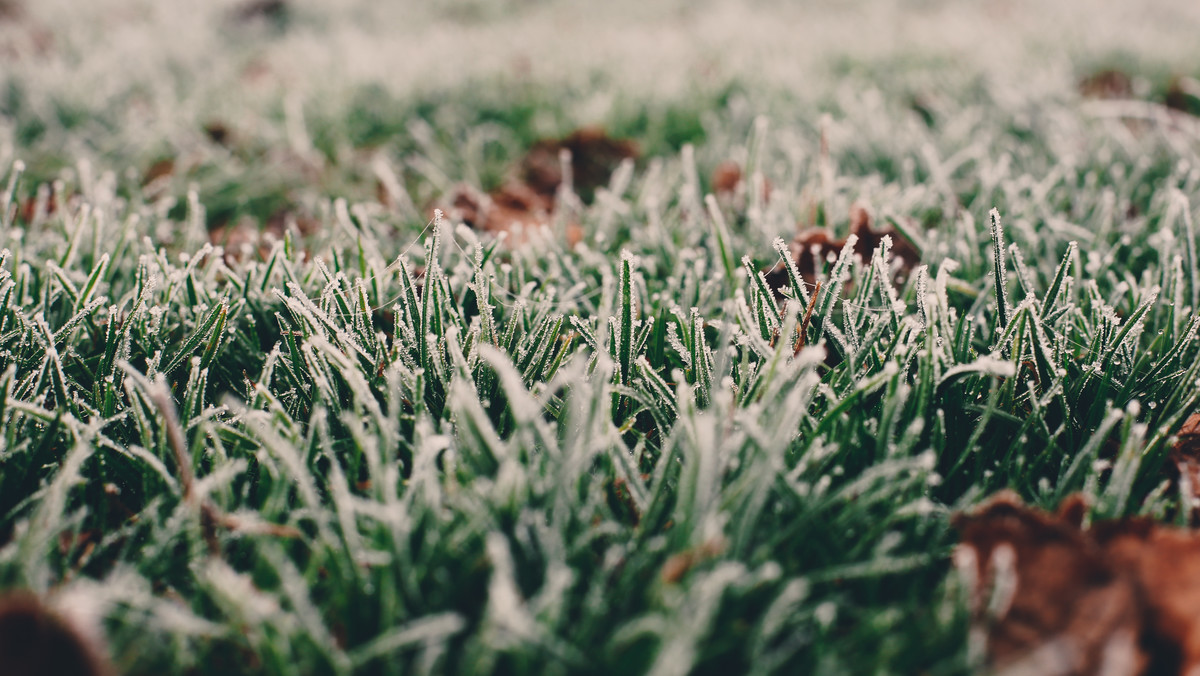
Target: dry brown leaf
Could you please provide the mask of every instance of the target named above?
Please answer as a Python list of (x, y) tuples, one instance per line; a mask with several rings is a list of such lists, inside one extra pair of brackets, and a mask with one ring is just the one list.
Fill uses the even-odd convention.
[(1200, 115), (1200, 81), (1186, 76), (1176, 75), (1171, 78), (1163, 102), (1168, 108), (1192, 115)]
[(8, 676), (108, 676), (115, 672), (101, 654), (71, 622), (49, 609), (38, 597), (26, 592), (12, 592), (0, 597), (0, 672)]
[(178, 166), (174, 158), (168, 157), (156, 160), (148, 166), (143, 175), (141, 183), (142, 192), (146, 199), (153, 200), (161, 198), (170, 191), (174, 175), (187, 173)]
[[(1054, 515), (1025, 507), (1014, 493), (1001, 492), (970, 514), (955, 516), (954, 523), (962, 538), (954, 559), (972, 590), (972, 631), (985, 638), (990, 665), (1006, 671), (1037, 673), (1092, 674), (1200, 674), (1200, 532), (1172, 528), (1141, 517), (1096, 522), (1088, 529), (1081, 528), (1086, 506), (1081, 496), (1069, 496)], [(1200, 420), (1189, 420), (1184, 429), (1195, 435)]]
[(539, 194), (553, 199), (564, 178), (559, 152), (566, 149), (571, 155), (572, 188), (586, 202), (590, 202), (596, 189), (607, 184), (612, 174), (625, 159), (636, 159), (640, 153), (636, 144), (631, 140), (610, 138), (601, 127), (584, 127), (561, 139), (545, 139), (535, 142), (521, 162), (518, 173), (518, 179)]
[(1078, 90), (1083, 97), (1094, 99), (1128, 99), (1133, 97), (1134, 93), (1132, 78), (1124, 72), (1116, 69), (1104, 69), (1091, 74), (1081, 79), (1078, 84)]
[(970, 514), (956, 516), (954, 524), (963, 539), (955, 553), (955, 562), (972, 587), (972, 631), (985, 639), (989, 664), (1000, 670), (1066, 674), (1141, 673), (1147, 660), (1138, 640), (1143, 634), (1142, 615), (1134, 584), (1124, 570), (1108, 558), (1080, 526), (1084, 505), (1076, 497), (1066, 501), (1055, 515), (1026, 508), (1015, 494), (1004, 491)]
[(225, 123), (218, 121), (211, 121), (203, 126), (203, 131), (210, 141), (216, 144), (227, 148), (232, 145), (234, 136), (231, 130)]
[(533, 201), (523, 203), (521, 199), (523, 195), (516, 187), (503, 188), (491, 194), (487, 194), (465, 185), (459, 185), (451, 195), (450, 203), (445, 212), (449, 218), (460, 220), (472, 228), (496, 234), (504, 232), (516, 235), (526, 230), (549, 222), (549, 213), (541, 208)]
[(222, 247), (223, 257), (227, 265), (231, 266), (238, 262), (249, 260), (261, 251), (262, 245), (262, 233), (257, 225), (247, 219), (243, 219), (234, 224), (221, 224), (209, 229), (208, 236), (211, 244)]
[(1191, 674), (1200, 668), (1200, 537), (1193, 531), (1164, 527), (1144, 517), (1096, 524), (1092, 529), (1095, 539), (1113, 564), (1129, 572), (1142, 603), (1145, 628), (1144, 644), (1151, 648), (1154, 662), (1149, 673), (1168, 673)]
[(1177, 482), (1185, 502), (1184, 509), (1189, 513), (1189, 521), (1195, 526), (1200, 520), (1200, 413), (1194, 413), (1186, 419), (1176, 434), (1176, 441), (1169, 455), (1175, 474), (1173, 480)]
[[(870, 261), (875, 249), (881, 244), (885, 236), (892, 238), (891, 259), (896, 281), (902, 283), (920, 261), (920, 254), (915, 245), (892, 226), (878, 230), (873, 227), (873, 220), (869, 208), (860, 202), (851, 206), (849, 229), (857, 238), (853, 251), (862, 261)], [(827, 228), (808, 228), (798, 233), (789, 246), (790, 253), (801, 277), (810, 285), (815, 284), (817, 271), (823, 268), (830, 259), (839, 255), (849, 238), (835, 238)], [(773, 290), (789, 285), (784, 264), (779, 263), (765, 271), (769, 285)]]
[(27, 225), (32, 225), (44, 218), (55, 214), (59, 206), (59, 197), (56, 193), (53, 183), (46, 183), (39, 186), (37, 195), (29, 197), (23, 201), (17, 214), (18, 218)]
[(713, 193), (719, 196), (734, 194), (742, 180), (742, 171), (740, 166), (735, 160), (724, 160), (714, 170), (711, 179)]
[[(748, 191), (741, 166), (735, 160), (725, 160), (715, 168), (711, 177), (712, 192), (721, 204), (741, 210), (745, 207), (746, 195)], [(764, 202), (769, 202), (773, 187), (772, 183), (764, 178), (762, 183), (760, 196)]]
[(164, 181), (175, 173), (176, 167), (176, 163), (174, 158), (167, 157), (159, 159), (151, 164), (144, 173), (141, 185), (145, 188), (154, 184), (159, 181)]
[[(546, 139), (536, 142), (519, 164), (514, 177), (499, 188), (487, 194), (468, 185), (458, 185), (444, 201), (444, 210), (448, 217), (459, 220), (473, 228), (495, 234), (508, 233), (510, 243), (524, 243), (532, 230), (549, 224), (555, 211), (558, 190), (564, 179), (560, 152), (570, 151), (571, 161), (572, 187), (583, 200), (590, 201), (596, 189), (609, 181), (613, 171), (627, 158), (637, 158), (637, 147), (630, 141), (609, 138), (600, 128), (583, 128), (562, 139)], [(583, 238), (584, 232), (577, 222), (566, 223), (565, 235), (568, 246), (573, 247)]]

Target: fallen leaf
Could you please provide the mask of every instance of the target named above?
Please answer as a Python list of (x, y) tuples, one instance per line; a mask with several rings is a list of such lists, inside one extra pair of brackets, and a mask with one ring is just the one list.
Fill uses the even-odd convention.
[(714, 170), (711, 178), (712, 188), (715, 195), (733, 195), (742, 181), (742, 171), (740, 166), (735, 160), (725, 160), (718, 165)]
[(1083, 97), (1093, 99), (1129, 99), (1133, 97), (1134, 93), (1132, 78), (1124, 72), (1116, 69), (1103, 69), (1081, 79), (1078, 84), (1078, 90)]
[[(878, 230), (873, 227), (873, 220), (869, 208), (860, 202), (851, 206), (849, 232), (858, 237), (852, 251), (864, 262), (870, 261), (876, 248), (880, 245), (885, 237), (891, 237), (891, 262), (893, 266), (895, 281), (902, 283), (920, 261), (920, 253), (914, 244), (893, 227)], [(830, 260), (837, 258), (849, 238), (835, 238), (828, 228), (808, 228), (799, 232), (789, 245), (789, 251), (800, 275), (810, 286), (816, 283), (817, 271), (823, 269)], [(769, 285), (773, 290), (785, 287), (789, 284), (785, 266), (781, 262), (764, 271)]]
[(1080, 528), (1084, 506), (1078, 498), (1067, 499), (1055, 515), (1026, 508), (1015, 494), (1003, 491), (970, 514), (955, 516), (954, 524), (962, 539), (954, 555), (955, 563), (971, 588), (972, 632), (984, 639), (989, 665), (1001, 671), (1050, 674), (1141, 673), (1148, 659), (1138, 642), (1143, 632), (1142, 614), (1134, 583), (1124, 569), (1109, 559), (1091, 537)]
[(536, 206), (535, 202), (522, 202), (516, 188), (502, 189), (491, 194), (486, 194), (469, 186), (459, 185), (452, 194), (449, 205), (445, 211), (448, 217), (459, 220), (475, 229), (497, 234), (505, 232), (515, 235), (529, 228), (544, 224), (550, 221), (548, 211)]
[(297, 207), (287, 206), (277, 210), (269, 217), (264, 225), (264, 231), (272, 234), (281, 239), (288, 230), (294, 228), (302, 237), (309, 237), (319, 232), (322, 227), (321, 221)]
[[(551, 223), (557, 204), (558, 191), (564, 180), (561, 152), (569, 151), (571, 159), (571, 185), (578, 196), (586, 202), (591, 201), (597, 188), (609, 181), (612, 173), (624, 160), (637, 157), (637, 148), (633, 141), (609, 138), (600, 128), (591, 127), (578, 130), (561, 139), (544, 139), (535, 143), (517, 166), (513, 177), (499, 188), (487, 193), (467, 185), (459, 185), (442, 200), (442, 208), (449, 218), (459, 220), (473, 228), (495, 234), (507, 233), (511, 244), (525, 243), (533, 230)], [(573, 247), (583, 239), (584, 233), (580, 225), (572, 220), (565, 225), (565, 236), (568, 247)]]
[(165, 179), (174, 174), (176, 167), (175, 159), (170, 157), (160, 159), (152, 163), (147, 169), (144, 174), (141, 185), (144, 187), (149, 186), (160, 180)]
[(26, 592), (10, 592), (0, 597), (0, 671), (7, 676), (106, 676), (115, 673), (97, 648), (91, 644), (77, 628), (46, 606), (38, 597)]
[(1200, 413), (1194, 413), (1184, 421), (1176, 435), (1176, 441), (1170, 452), (1169, 458), (1176, 474), (1172, 478), (1177, 484), (1185, 501), (1184, 508), (1188, 513), (1190, 522), (1195, 526), (1200, 520)]
[(596, 189), (607, 184), (612, 174), (625, 159), (636, 159), (640, 154), (637, 145), (631, 140), (610, 138), (601, 127), (584, 127), (560, 139), (543, 139), (535, 142), (519, 164), (518, 179), (539, 194), (553, 199), (564, 179), (560, 151), (565, 150), (570, 152), (571, 160), (572, 188), (585, 203), (591, 203)]
[(18, 212), (18, 218), (27, 225), (39, 224), (44, 218), (55, 214), (58, 209), (58, 197), (53, 183), (46, 183), (39, 186), (37, 194), (24, 200)]
[(550, 213), (554, 207), (554, 197), (539, 193), (528, 185), (514, 181), (510, 181), (490, 194), (492, 200), (500, 207), (533, 213)]
[(1171, 78), (1163, 102), (1169, 108), (1200, 117), (1200, 81), (1190, 77), (1177, 75)]
[(236, 263), (249, 260), (263, 249), (263, 234), (258, 226), (249, 219), (243, 219), (234, 224), (221, 224), (209, 229), (208, 236), (211, 244), (222, 248), (224, 261), (231, 266)]
[[(746, 185), (741, 167), (735, 160), (725, 160), (714, 169), (711, 179), (713, 193), (719, 201), (740, 210), (745, 207)], [(771, 182), (764, 178), (762, 182), (761, 197), (764, 202), (768, 202), (773, 188)]]
[(229, 147), (232, 143), (233, 135), (228, 126), (219, 121), (213, 121), (204, 125), (203, 130), (211, 142), (224, 147)]
[(1142, 643), (1152, 648), (1151, 655), (1155, 659), (1148, 673), (1195, 674), (1200, 667), (1200, 538), (1195, 531), (1164, 527), (1147, 518), (1135, 518), (1096, 524), (1092, 529), (1093, 536), (1113, 564), (1130, 573), (1142, 603), (1146, 634)]
[[(953, 518), (962, 540), (953, 558), (971, 591), (972, 632), (984, 639), (989, 664), (1008, 673), (1119, 674), (1200, 674), (1200, 531), (1168, 527), (1143, 516), (1097, 522), (1083, 529), (1086, 503), (1078, 494), (1067, 498), (1054, 515), (1025, 507), (1014, 493), (1003, 491), (969, 514)], [(1189, 434), (1196, 435), (1200, 420), (1189, 420)]]

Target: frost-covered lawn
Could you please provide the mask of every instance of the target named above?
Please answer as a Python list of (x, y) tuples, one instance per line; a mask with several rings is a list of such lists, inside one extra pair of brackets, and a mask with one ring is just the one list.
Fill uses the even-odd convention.
[[(983, 656), (968, 644), (967, 592), (950, 565), (951, 516), (1006, 486), (1041, 508), (1083, 490), (1096, 518), (1143, 514), (1183, 524), (1189, 515), (1165, 462), (1176, 432), (1200, 399), (1200, 271), (1196, 231), (1200, 210), (1200, 6), (1193, 3), (855, 2), (799, 11), (786, 3), (376, 3), (8, 0), (0, 23), (0, 589), (29, 589), (100, 643), (121, 673), (969, 673)], [(543, 230), (495, 235), (453, 195), (505, 194), (531, 146), (593, 124), (638, 144), (639, 156), (591, 187), (579, 173), (549, 193)]]

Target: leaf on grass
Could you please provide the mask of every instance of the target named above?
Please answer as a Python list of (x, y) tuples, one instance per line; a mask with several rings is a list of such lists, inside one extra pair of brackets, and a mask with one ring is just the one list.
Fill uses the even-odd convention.
[[(228, 266), (253, 260), (267, 261), (276, 242), (283, 241), (288, 232), (296, 233), (302, 238), (308, 238), (318, 233), (323, 227), (321, 221), (299, 207), (287, 205), (276, 210), (261, 223), (252, 217), (244, 216), (233, 222), (227, 220), (215, 222), (209, 227), (208, 234), (209, 243), (222, 248), (223, 259)], [(306, 246), (299, 251), (304, 259), (310, 255)]]
[(57, 193), (53, 183), (47, 183), (39, 186), (37, 194), (29, 197), (22, 202), (17, 214), (17, 218), (26, 225), (31, 225), (45, 218), (56, 214), (60, 207), (60, 197)]
[[(735, 160), (726, 160), (717, 165), (711, 176), (712, 192), (722, 204), (732, 204), (738, 208), (743, 208), (747, 191), (746, 183), (742, 168)], [(764, 203), (769, 202), (770, 197), (773, 187), (772, 183), (764, 178), (762, 182), (761, 197)]]
[(553, 200), (538, 193), (525, 184), (511, 182), (488, 194), (466, 185), (459, 185), (452, 195), (447, 214), (475, 229), (495, 233), (505, 232), (514, 233), (526, 228), (549, 222), (550, 216), (553, 211)]
[(729, 196), (734, 194), (742, 182), (742, 171), (740, 166), (735, 160), (724, 160), (714, 170), (711, 179), (713, 193), (719, 196)]
[(954, 559), (971, 591), (972, 631), (984, 640), (990, 665), (1007, 673), (1120, 674), (1187, 674), (1200, 667), (1200, 533), (1167, 527), (1146, 518), (1129, 518), (1097, 522), (1087, 529), (1082, 526), (1087, 507), (1081, 495), (1068, 496), (1054, 515), (1026, 507), (1013, 492), (1001, 492), (972, 513), (955, 516), (954, 524), (962, 539)]
[(1120, 70), (1110, 68), (1100, 70), (1084, 77), (1079, 81), (1078, 86), (1079, 93), (1085, 98), (1094, 99), (1130, 99), (1134, 96), (1133, 80), (1128, 74)]
[(1200, 536), (1195, 531), (1164, 527), (1147, 518), (1133, 518), (1094, 524), (1093, 536), (1113, 565), (1126, 572), (1134, 581), (1134, 587), (1142, 603), (1143, 625), (1142, 645), (1146, 647), (1154, 661), (1145, 673), (1158, 674), (1195, 674), (1200, 667)]
[(0, 672), (14, 676), (47, 676), (68, 674), (82, 676), (106, 676), (115, 673), (97, 647), (73, 624), (50, 609), (38, 597), (26, 592), (12, 592), (0, 597)]
[(519, 179), (539, 194), (553, 198), (564, 179), (560, 154), (563, 149), (570, 152), (571, 181), (574, 191), (586, 202), (591, 202), (596, 189), (607, 184), (612, 174), (624, 160), (637, 158), (641, 152), (632, 140), (611, 138), (601, 127), (584, 127), (560, 139), (543, 139), (535, 142), (520, 163)]
[[(895, 279), (900, 282), (904, 281), (920, 261), (920, 252), (910, 240), (893, 227), (875, 229), (869, 208), (860, 202), (851, 207), (849, 229), (849, 234), (858, 237), (852, 249), (862, 261), (869, 261), (884, 237), (890, 237), (892, 242), (891, 253)], [(839, 254), (850, 237), (836, 238), (828, 228), (810, 228), (800, 231), (788, 246), (797, 270), (809, 285), (815, 284), (818, 271), (825, 267), (825, 263)], [(769, 285), (773, 290), (788, 285), (787, 273), (783, 264), (779, 263), (765, 271)]]
[(323, 226), (320, 220), (300, 206), (288, 203), (274, 210), (263, 224), (263, 231), (281, 240), (288, 231), (296, 231), (303, 237), (309, 237), (319, 232)]
[(1176, 441), (1169, 454), (1169, 458), (1176, 472), (1173, 478), (1184, 502), (1183, 508), (1187, 511), (1189, 521), (1193, 526), (1200, 522), (1200, 413), (1194, 413), (1184, 421), (1176, 434)]
[(153, 162), (144, 172), (141, 185), (144, 188), (160, 181), (165, 181), (175, 174), (176, 170), (176, 160), (172, 157), (164, 157)]
[(263, 233), (251, 219), (243, 219), (234, 224), (219, 224), (208, 231), (209, 242), (214, 246), (221, 247), (223, 259), (227, 265), (232, 266), (236, 263), (251, 260), (256, 256), (260, 256), (265, 259), (269, 254), (268, 243), (264, 241)]
[[(572, 190), (586, 202), (593, 200), (596, 189), (608, 183), (614, 171), (627, 159), (636, 159), (639, 150), (631, 140), (609, 138), (600, 128), (588, 127), (576, 131), (561, 139), (544, 139), (536, 142), (517, 166), (513, 176), (503, 186), (487, 193), (466, 185), (459, 185), (446, 199), (445, 211), (453, 219), (458, 219), (473, 228), (494, 233), (509, 233), (511, 241), (525, 241), (524, 232), (549, 222), (555, 211), (560, 186), (564, 183), (564, 164), (560, 155), (564, 150), (570, 153), (570, 183)], [(566, 228), (567, 244), (572, 247), (582, 239), (583, 232), (578, 223), (571, 221)]]
[(229, 148), (234, 144), (235, 136), (229, 126), (223, 122), (218, 120), (214, 120), (206, 123), (202, 128), (205, 134), (210, 141), (217, 145)]
[(1193, 78), (1180, 75), (1176, 75), (1171, 78), (1166, 92), (1163, 101), (1168, 108), (1200, 117), (1200, 82)]

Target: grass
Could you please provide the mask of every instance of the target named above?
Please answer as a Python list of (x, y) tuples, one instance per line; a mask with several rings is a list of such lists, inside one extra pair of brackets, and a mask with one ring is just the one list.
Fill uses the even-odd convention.
[[(1131, 120), (1066, 90), (1017, 100), (980, 78), (938, 80), (918, 111), (909, 106), (922, 76), (888, 81), (837, 63), (840, 80), (813, 96), (737, 83), (642, 106), (618, 98), (603, 122), (638, 139), (647, 155), (634, 172), (525, 243), (511, 247), (417, 208), (460, 179), (489, 188), (535, 139), (587, 121), (550, 87), (471, 84), (410, 99), (369, 87), (342, 103), (312, 100), (302, 110), (309, 146), (288, 136), (294, 108), (230, 149), (164, 137), (201, 158), (155, 193), (123, 168), (150, 161), (145, 138), (120, 150), (124, 120), (93, 161), (53, 157), (54, 139), (77, 138), (67, 124), (22, 137), (39, 115), (5, 107), (18, 137), (0, 205), (0, 588), (29, 588), (99, 623), (122, 673), (969, 673), (980, 666), (967, 644), (964, 589), (949, 569), (950, 514), (1005, 486), (1046, 508), (1074, 490), (1089, 494), (1096, 515), (1148, 514), (1181, 522), (1186, 516), (1163, 468), (1174, 430), (1200, 399), (1200, 283), (1195, 225), (1200, 190), (1195, 119), (1154, 114)], [(916, 244), (923, 263), (897, 282), (885, 242), (865, 261), (848, 248), (822, 261), (816, 281), (790, 273), (781, 300), (758, 273), (780, 261), (798, 221), (845, 236), (856, 200)], [(261, 222), (283, 207), (307, 212), (321, 224), (307, 236), (290, 228), (261, 255), (239, 262), (207, 244), (207, 227), (245, 219)], [(728, 157), (774, 188), (718, 201), (706, 177)], [(377, 157), (391, 165), (408, 200), (387, 208), (371, 200)], [(52, 178), (63, 201), (52, 214), (19, 219), (15, 210)], [(561, 244), (567, 219), (579, 220), (588, 236), (574, 251)]]

